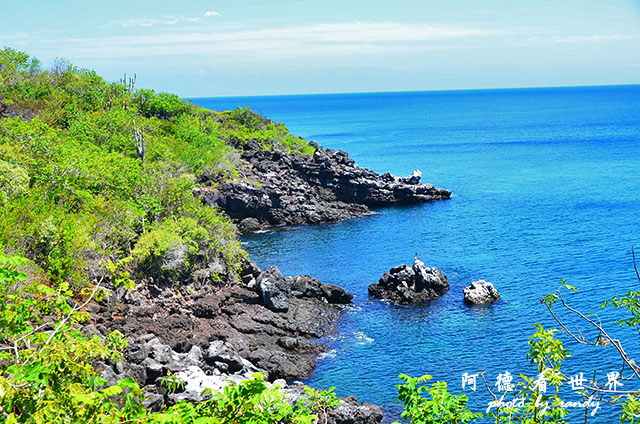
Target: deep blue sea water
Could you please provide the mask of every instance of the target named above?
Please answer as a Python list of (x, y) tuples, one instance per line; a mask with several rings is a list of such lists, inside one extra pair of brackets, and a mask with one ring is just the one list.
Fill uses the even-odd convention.
[[(322, 358), (308, 383), (318, 387), (335, 386), (339, 395), (353, 394), (363, 400), (383, 405), (389, 419), (396, 418), (400, 410), (394, 385), (399, 383), (398, 374), (431, 375), (448, 383), (452, 393), (466, 392), (475, 408), (483, 410), (491, 399), (479, 382), (477, 392), (461, 389), (461, 374), (485, 371), (492, 389), (500, 372), (537, 374), (526, 358), (533, 322), (554, 325), (540, 298), (559, 287), (561, 278), (580, 289), (568, 299), (573, 306), (598, 313), (613, 335), (625, 338), (628, 354), (640, 360), (638, 336), (612, 322), (617, 315), (609, 308), (597, 309), (603, 299), (640, 287), (633, 270), (630, 247), (640, 248), (640, 86), (591, 87), (317, 95), (193, 99), (196, 104), (218, 110), (249, 106), (274, 121), (284, 122), (291, 132), (327, 147), (348, 151), (360, 166), (404, 176), (419, 168), (425, 181), (453, 191), (451, 200), (413, 206), (380, 209), (377, 215), (326, 226), (303, 227), (244, 238), (246, 248), (261, 267), (276, 265), (286, 274), (310, 274), (325, 282), (341, 285), (353, 293), (355, 306), (345, 311), (334, 333), (326, 339), (330, 352)], [(436, 266), (448, 275), (451, 290), (426, 308), (398, 307), (368, 297), (367, 287), (393, 266), (411, 262), (416, 251), (427, 266)], [(613, 347), (585, 348), (560, 335), (575, 356), (566, 362), (566, 373), (591, 375), (596, 368), (599, 381), (620, 367)], [(491, 280), (502, 294), (502, 300), (488, 308), (469, 308), (462, 303), (462, 288), (478, 279)], [(592, 422), (613, 422), (617, 407), (603, 405)], [(565, 399), (578, 401), (581, 397), (564, 388)], [(625, 388), (640, 389), (639, 383), (627, 382)], [(583, 412), (571, 414), (571, 422), (580, 420)]]

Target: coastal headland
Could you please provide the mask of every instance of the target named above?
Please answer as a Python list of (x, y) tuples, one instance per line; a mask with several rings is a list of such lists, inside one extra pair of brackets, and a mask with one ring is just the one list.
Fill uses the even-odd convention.
[(232, 181), (222, 181), (205, 174), (199, 177), (204, 186), (197, 189), (198, 194), (208, 206), (223, 208), (231, 218), (237, 221), (241, 232), (253, 232), (276, 226), (332, 223), (371, 214), (370, 207), (379, 207), (400, 204), (410, 204), (447, 199), (452, 195), (449, 190), (436, 188), (431, 184), (420, 183), (422, 173), (417, 170), (410, 176), (402, 178), (387, 173), (380, 175), (368, 169), (358, 167), (347, 152), (325, 149), (313, 142), (308, 143), (313, 149), (312, 155), (289, 154), (283, 149), (276, 147), (266, 150), (255, 140), (250, 140), (242, 145), (234, 145), (240, 152), (244, 165), (241, 172), (242, 178)]
[[(86, 359), (90, 377), (94, 366), (109, 387), (128, 380), (141, 387), (146, 410), (159, 411), (180, 401), (203, 401), (203, 391), (246, 380), (259, 372), (292, 400), (305, 396), (302, 386), (285, 382), (310, 376), (318, 355), (327, 348), (315, 340), (332, 332), (340, 312), (351, 304), (353, 296), (342, 288), (305, 275), (286, 277), (275, 267), (261, 269), (241, 247), (238, 235), (278, 226), (331, 223), (371, 214), (371, 208), (449, 199), (451, 192), (420, 182), (422, 174), (417, 170), (408, 178), (382, 174), (358, 167), (346, 152), (329, 150), (290, 134), (283, 124), (275, 123), (246, 108), (217, 112), (201, 108), (170, 94), (136, 89), (132, 78), (109, 84), (93, 72), (64, 64), (54, 71), (42, 70), (38, 61), (9, 48), (0, 51), (0, 203), (4, 207), (0, 225), (0, 258), (10, 264), (22, 264), (21, 273), (3, 267), (5, 274), (27, 282), (9, 288), (12, 294), (7, 309), (31, 302), (30, 285), (49, 296), (65, 296), (64, 307), (43, 306), (23, 316), (27, 326), (40, 323), (35, 329), (8, 335), (17, 358), (26, 355), (16, 366), (30, 367), (33, 346), (45, 347), (58, 332), (75, 341), (58, 345), (63, 351), (93, 340), (117, 340), (122, 334), (124, 353)], [(382, 408), (348, 396), (329, 412), (328, 423), (376, 423), (382, 420)], [(170, 377), (179, 380), (179, 390), (166, 384)], [(70, 378), (62, 368), (56, 375)], [(95, 383), (88, 383), (87, 390), (95, 390)]]

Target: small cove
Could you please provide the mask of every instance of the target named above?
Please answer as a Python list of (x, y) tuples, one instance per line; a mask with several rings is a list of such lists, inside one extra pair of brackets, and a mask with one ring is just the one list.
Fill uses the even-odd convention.
[[(360, 166), (405, 177), (418, 167), (424, 174), (422, 180), (453, 191), (451, 200), (421, 205), (380, 209), (376, 215), (331, 225), (288, 229), (243, 238), (247, 249), (261, 267), (277, 265), (284, 274), (310, 274), (325, 282), (340, 285), (355, 294), (354, 306), (344, 312), (333, 335), (325, 340), (329, 348), (307, 383), (319, 387), (335, 386), (339, 395), (353, 394), (362, 400), (382, 404), (391, 419), (399, 412), (394, 385), (399, 383), (398, 374), (421, 375), (427, 373), (448, 382), (453, 393), (462, 393), (461, 374), (486, 370), (490, 385), (501, 372), (534, 374), (526, 358), (528, 337), (533, 331), (533, 323), (553, 324), (539, 298), (559, 287), (561, 277), (580, 289), (571, 302), (583, 310), (596, 311), (600, 301), (638, 286), (629, 253), (632, 245), (640, 246), (640, 86), (595, 87), (405, 93), (383, 93), (195, 99), (194, 103), (217, 110), (247, 105), (271, 119), (285, 123), (291, 132), (330, 148), (347, 150)], [(426, 308), (397, 307), (368, 297), (366, 288), (392, 266), (411, 261), (416, 251), (427, 266), (436, 266), (447, 274), (452, 290)], [(481, 277), (496, 284), (504, 300), (488, 308), (469, 308), (462, 303), (462, 287)], [(600, 369), (600, 380), (618, 364), (602, 359), (614, 354), (576, 348), (567, 366), (572, 373)], [(481, 390), (467, 393), (476, 409), (485, 409), (490, 396)], [(618, 328), (611, 310), (605, 309), (600, 315), (616, 335), (628, 337), (629, 333)], [(606, 405), (593, 422), (609, 422), (616, 409)], [(631, 355), (640, 351), (636, 341), (626, 347)]]

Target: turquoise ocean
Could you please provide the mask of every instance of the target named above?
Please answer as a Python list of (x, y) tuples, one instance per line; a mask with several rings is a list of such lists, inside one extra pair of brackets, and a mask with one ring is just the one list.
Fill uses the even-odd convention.
[[(340, 396), (349, 394), (384, 407), (388, 421), (397, 418), (401, 410), (394, 385), (399, 383), (398, 374), (429, 375), (448, 383), (450, 392), (468, 394), (472, 408), (483, 411), (492, 399), (479, 378), (476, 391), (462, 387), (462, 375), (484, 371), (488, 385), (496, 392), (497, 375), (509, 372), (517, 383), (520, 374), (537, 375), (527, 358), (528, 342), (536, 321), (549, 328), (557, 326), (539, 299), (560, 287), (561, 279), (580, 289), (566, 301), (584, 312), (596, 312), (611, 334), (624, 340), (626, 352), (640, 362), (640, 335), (615, 323), (622, 311), (599, 307), (603, 300), (640, 287), (634, 272), (631, 249), (635, 245), (640, 258), (640, 85), (585, 87), (342, 94), (192, 99), (196, 104), (220, 111), (246, 105), (272, 120), (285, 123), (291, 132), (326, 147), (348, 151), (359, 166), (406, 177), (416, 168), (423, 172), (423, 181), (453, 191), (451, 200), (418, 205), (378, 209), (375, 215), (331, 225), (289, 228), (243, 238), (246, 249), (261, 267), (277, 265), (285, 275), (310, 274), (325, 282), (341, 285), (354, 294), (354, 305), (344, 312), (333, 334), (323, 340), (329, 346), (307, 384), (325, 388), (333, 386)], [(412, 262), (415, 251), (427, 266), (436, 266), (447, 275), (452, 289), (426, 307), (398, 307), (368, 297), (367, 287), (393, 266)], [(567, 375), (582, 375), (603, 382), (610, 372), (620, 371), (620, 362), (613, 347), (584, 347), (557, 333), (574, 355), (565, 362)], [(479, 278), (493, 282), (503, 299), (490, 307), (468, 307), (463, 303), (462, 288)], [(612, 423), (619, 407), (603, 404), (589, 422)], [(567, 383), (560, 392), (567, 401), (581, 401)], [(570, 421), (583, 420), (584, 410), (573, 408)], [(581, 322), (557, 307), (563, 318), (573, 325)], [(639, 382), (625, 381), (624, 389), (640, 389)], [(593, 339), (595, 333), (583, 325), (583, 331)]]

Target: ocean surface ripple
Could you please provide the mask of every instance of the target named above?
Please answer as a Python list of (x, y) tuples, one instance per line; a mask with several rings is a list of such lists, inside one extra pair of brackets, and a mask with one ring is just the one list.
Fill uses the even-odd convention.
[[(557, 288), (562, 278), (580, 290), (568, 300), (583, 311), (597, 312), (613, 334), (627, 340), (627, 352), (640, 361), (638, 337), (615, 323), (616, 311), (597, 308), (604, 299), (640, 287), (633, 270), (630, 247), (640, 248), (640, 86), (595, 87), (287, 96), (193, 99), (196, 104), (217, 110), (248, 106), (276, 121), (284, 122), (291, 132), (330, 148), (347, 150), (360, 166), (405, 177), (418, 167), (424, 174), (423, 181), (454, 191), (451, 200), (415, 206), (380, 209), (376, 215), (333, 225), (292, 228), (244, 238), (245, 247), (260, 266), (277, 265), (286, 275), (310, 274), (325, 282), (343, 286), (355, 295), (354, 305), (342, 315), (335, 334), (325, 340), (330, 351), (319, 359), (317, 369), (306, 383), (319, 387), (335, 386), (339, 395), (349, 394), (384, 406), (389, 420), (398, 416), (400, 408), (395, 387), (399, 373), (414, 375), (432, 374), (436, 379), (447, 381), (452, 392), (461, 393), (461, 374), (483, 371), (492, 387), (501, 372), (536, 374), (526, 357), (534, 322), (555, 326), (540, 299)], [(436, 266), (448, 275), (451, 291), (427, 307), (401, 307), (368, 298), (367, 287), (393, 266), (411, 262), (416, 251), (427, 266)], [(613, 348), (582, 348), (560, 334), (574, 356), (566, 361), (567, 374), (597, 372), (599, 381), (620, 367)], [(502, 301), (488, 308), (469, 308), (462, 303), (462, 288), (479, 278), (491, 281), (501, 293)], [(491, 399), (478, 382), (478, 391), (465, 390), (473, 407), (484, 410)], [(612, 422), (617, 407), (603, 405), (593, 422)], [(580, 397), (563, 387), (566, 399), (578, 401)]]

